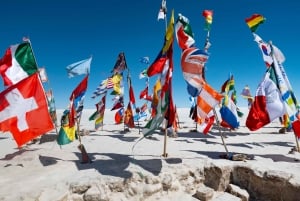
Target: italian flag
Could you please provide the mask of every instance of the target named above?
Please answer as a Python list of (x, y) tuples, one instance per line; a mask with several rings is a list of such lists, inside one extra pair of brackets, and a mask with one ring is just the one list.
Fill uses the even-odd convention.
[(285, 109), (284, 104), (279, 91), (277, 87), (270, 74), (269, 70), (265, 75), (264, 80), (260, 84), (256, 92), (255, 99), (250, 109), (246, 122), (246, 126), (252, 131), (258, 130), (260, 128), (268, 124), (277, 118), (281, 117), (286, 113)]
[(30, 75), (31, 75), (38, 71), (38, 69), (33, 53), (31, 46), (29, 42), (25, 42), (20, 44), (10, 46), (6, 51), (4, 56), (1, 58), (0, 63), (0, 72), (4, 82), (5, 87), (6, 86), (10, 86), (17, 83)]

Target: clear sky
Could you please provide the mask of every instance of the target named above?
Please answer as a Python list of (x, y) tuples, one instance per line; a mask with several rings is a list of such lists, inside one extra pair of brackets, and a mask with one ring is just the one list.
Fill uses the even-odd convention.
[[(30, 38), (37, 62), (40, 67), (45, 67), (50, 82), (45, 84), (45, 89), (53, 89), (57, 109), (63, 109), (67, 107), (70, 94), (83, 78), (83, 76), (68, 78), (66, 70), (67, 65), (87, 58), (92, 54), (91, 72), (84, 104), (86, 108), (95, 108), (94, 104), (101, 99), (91, 99), (92, 93), (102, 80), (110, 76), (113, 67), (120, 52), (124, 52), (131, 75), (133, 87), (138, 106), (145, 102), (139, 99), (139, 94), (145, 87), (145, 79), (139, 79), (139, 73), (148, 66), (139, 62), (140, 57), (149, 56), (152, 63), (161, 49), (164, 41), (165, 24), (163, 20), (158, 21), (157, 16), (162, 0), (51, 0), (38, 1), (34, 0), (15, 0), (1, 2), (0, 55), (2, 56), (10, 45), (20, 43), (24, 35)], [(212, 45), (209, 50), (210, 56), (206, 66), (206, 80), (215, 90), (220, 90), (223, 83), (231, 72), (234, 76), (238, 99), (237, 106), (246, 106), (248, 102), (239, 96), (244, 86), (248, 84), (253, 95), (266, 70), (260, 51), (244, 19), (255, 13), (263, 15), (266, 19), (265, 23), (260, 25), (256, 33), (265, 41), (271, 40), (284, 54), (286, 58), (284, 66), (296, 96), (299, 100), (300, 95), (299, 62), (300, 53), (297, 49), (300, 43), (300, 22), (297, 20), (300, 12), (300, 3), (296, 0), (167, 0), (168, 15), (167, 13), (168, 22), (173, 8), (176, 20), (179, 13), (189, 18), (195, 37), (197, 47), (202, 48), (204, 44), (206, 35), (202, 11), (208, 9), (214, 12), (210, 36), (210, 41)], [(190, 107), (189, 98), (180, 65), (180, 58), (181, 50), (175, 40), (174, 47), (174, 63), (173, 86), (174, 101), (177, 107)], [(111, 108), (113, 96), (107, 95), (107, 108)], [(128, 88), (125, 84), (125, 106), (128, 102)], [(156, 77), (150, 77), (150, 91), (155, 81)]]

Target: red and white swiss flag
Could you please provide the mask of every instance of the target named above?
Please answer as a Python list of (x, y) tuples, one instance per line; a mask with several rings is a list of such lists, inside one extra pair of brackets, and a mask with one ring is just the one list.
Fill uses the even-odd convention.
[(0, 93), (0, 130), (4, 132), (8, 131), (11, 132), (18, 146), (19, 147), (33, 139), (41, 135), (46, 133), (54, 128), (54, 126), (48, 111), (48, 107), (46, 98), (38, 73), (35, 73), (30, 76), (11, 86)]

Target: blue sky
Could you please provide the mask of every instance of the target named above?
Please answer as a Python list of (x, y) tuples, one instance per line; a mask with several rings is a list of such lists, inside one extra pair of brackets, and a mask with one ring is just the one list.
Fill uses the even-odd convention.
[[(67, 65), (87, 58), (92, 55), (91, 71), (85, 101), (85, 108), (95, 108), (94, 104), (101, 99), (90, 99), (92, 93), (102, 80), (109, 77), (112, 69), (120, 52), (124, 52), (131, 75), (134, 91), (138, 106), (145, 102), (139, 99), (140, 92), (145, 88), (145, 79), (139, 79), (138, 74), (148, 66), (139, 62), (140, 57), (149, 56), (152, 63), (162, 47), (164, 38), (165, 24), (163, 20), (158, 21), (157, 17), (160, 6), (162, 0), (111, 0), (107, 1), (85, 0), (65, 0), (25, 1), (18, 0), (14, 1), (4, 1), (1, 5), (0, 16), (2, 20), (0, 34), (0, 56), (4, 55), (5, 50), (11, 45), (20, 43), (24, 35), (30, 38), (37, 62), (40, 67), (45, 67), (50, 81), (45, 84), (45, 89), (53, 89), (57, 108), (63, 109), (67, 107), (70, 94), (83, 78), (83, 76), (68, 78), (66, 70)], [(238, 94), (238, 106), (246, 106), (248, 102), (239, 95), (245, 85), (249, 85), (253, 95), (266, 70), (261, 54), (244, 19), (255, 13), (262, 14), (266, 19), (265, 23), (260, 26), (256, 33), (266, 41), (272, 40), (275, 45), (283, 52), (286, 58), (284, 66), (296, 96), (300, 98), (299, 59), (299, 53), (297, 49), (300, 42), (300, 22), (296, 20), (300, 11), (299, 3), (294, 0), (173, 0), (167, 0), (168, 22), (173, 8), (175, 13), (175, 22), (179, 13), (189, 18), (195, 37), (197, 47), (202, 48), (205, 42), (204, 19), (201, 12), (206, 9), (213, 10), (214, 14), (210, 35), (210, 41), (212, 45), (209, 50), (210, 56), (206, 66), (206, 80), (215, 90), (220, 90), (221, 86), (231, 72), (234, 76), (236, 89)], [(174, 47), (174, 63), (173, 86), (174, 101), (177, 107), (190, 107), (186, 85), (181, 72), (180, 61), (181, 51), (175, 40)], [(107, 95), (107, 108), (111, 108), (113, 96)], [(125, 105), (128, 101), (128, 88), (125, 84)], [(150, 77), (150, 90), (151, 89), (157, 77)]]

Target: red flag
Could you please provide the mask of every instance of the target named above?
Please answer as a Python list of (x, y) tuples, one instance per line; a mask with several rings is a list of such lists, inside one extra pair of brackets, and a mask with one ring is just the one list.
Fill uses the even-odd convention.
[(125, 112), (124, 123), (130, 128), (134, 128), (135, 125), (134, 124), (133, 114), (132, 109), (129, 101), (127, 108)]
[(135, 104), (135, 98), (133, 89), (131, 85), (130, 84), (129, 93), (129, 98), (131, 103), (134, 104)]
[(167, 62), (167, 57), (162, 55), (162, 51), (161, 51), (155, 60), (149, 67), (147, 70), (147, 73), (148, 77), (154, 76), (154, 75), (162, 73), (162, 71), (164, 67), (166, 60)]
[(26, 78), (14, 85), (6, 89), (0, 93), (0, 131), (7, 131), (11, 132), (18, 146), (19, 147), (33, 139), (55, 128), (52, 122), (51, 117), (48, 111), (48, 107), (46, 98), (38, 73), (35, 73), (30, 76)]

